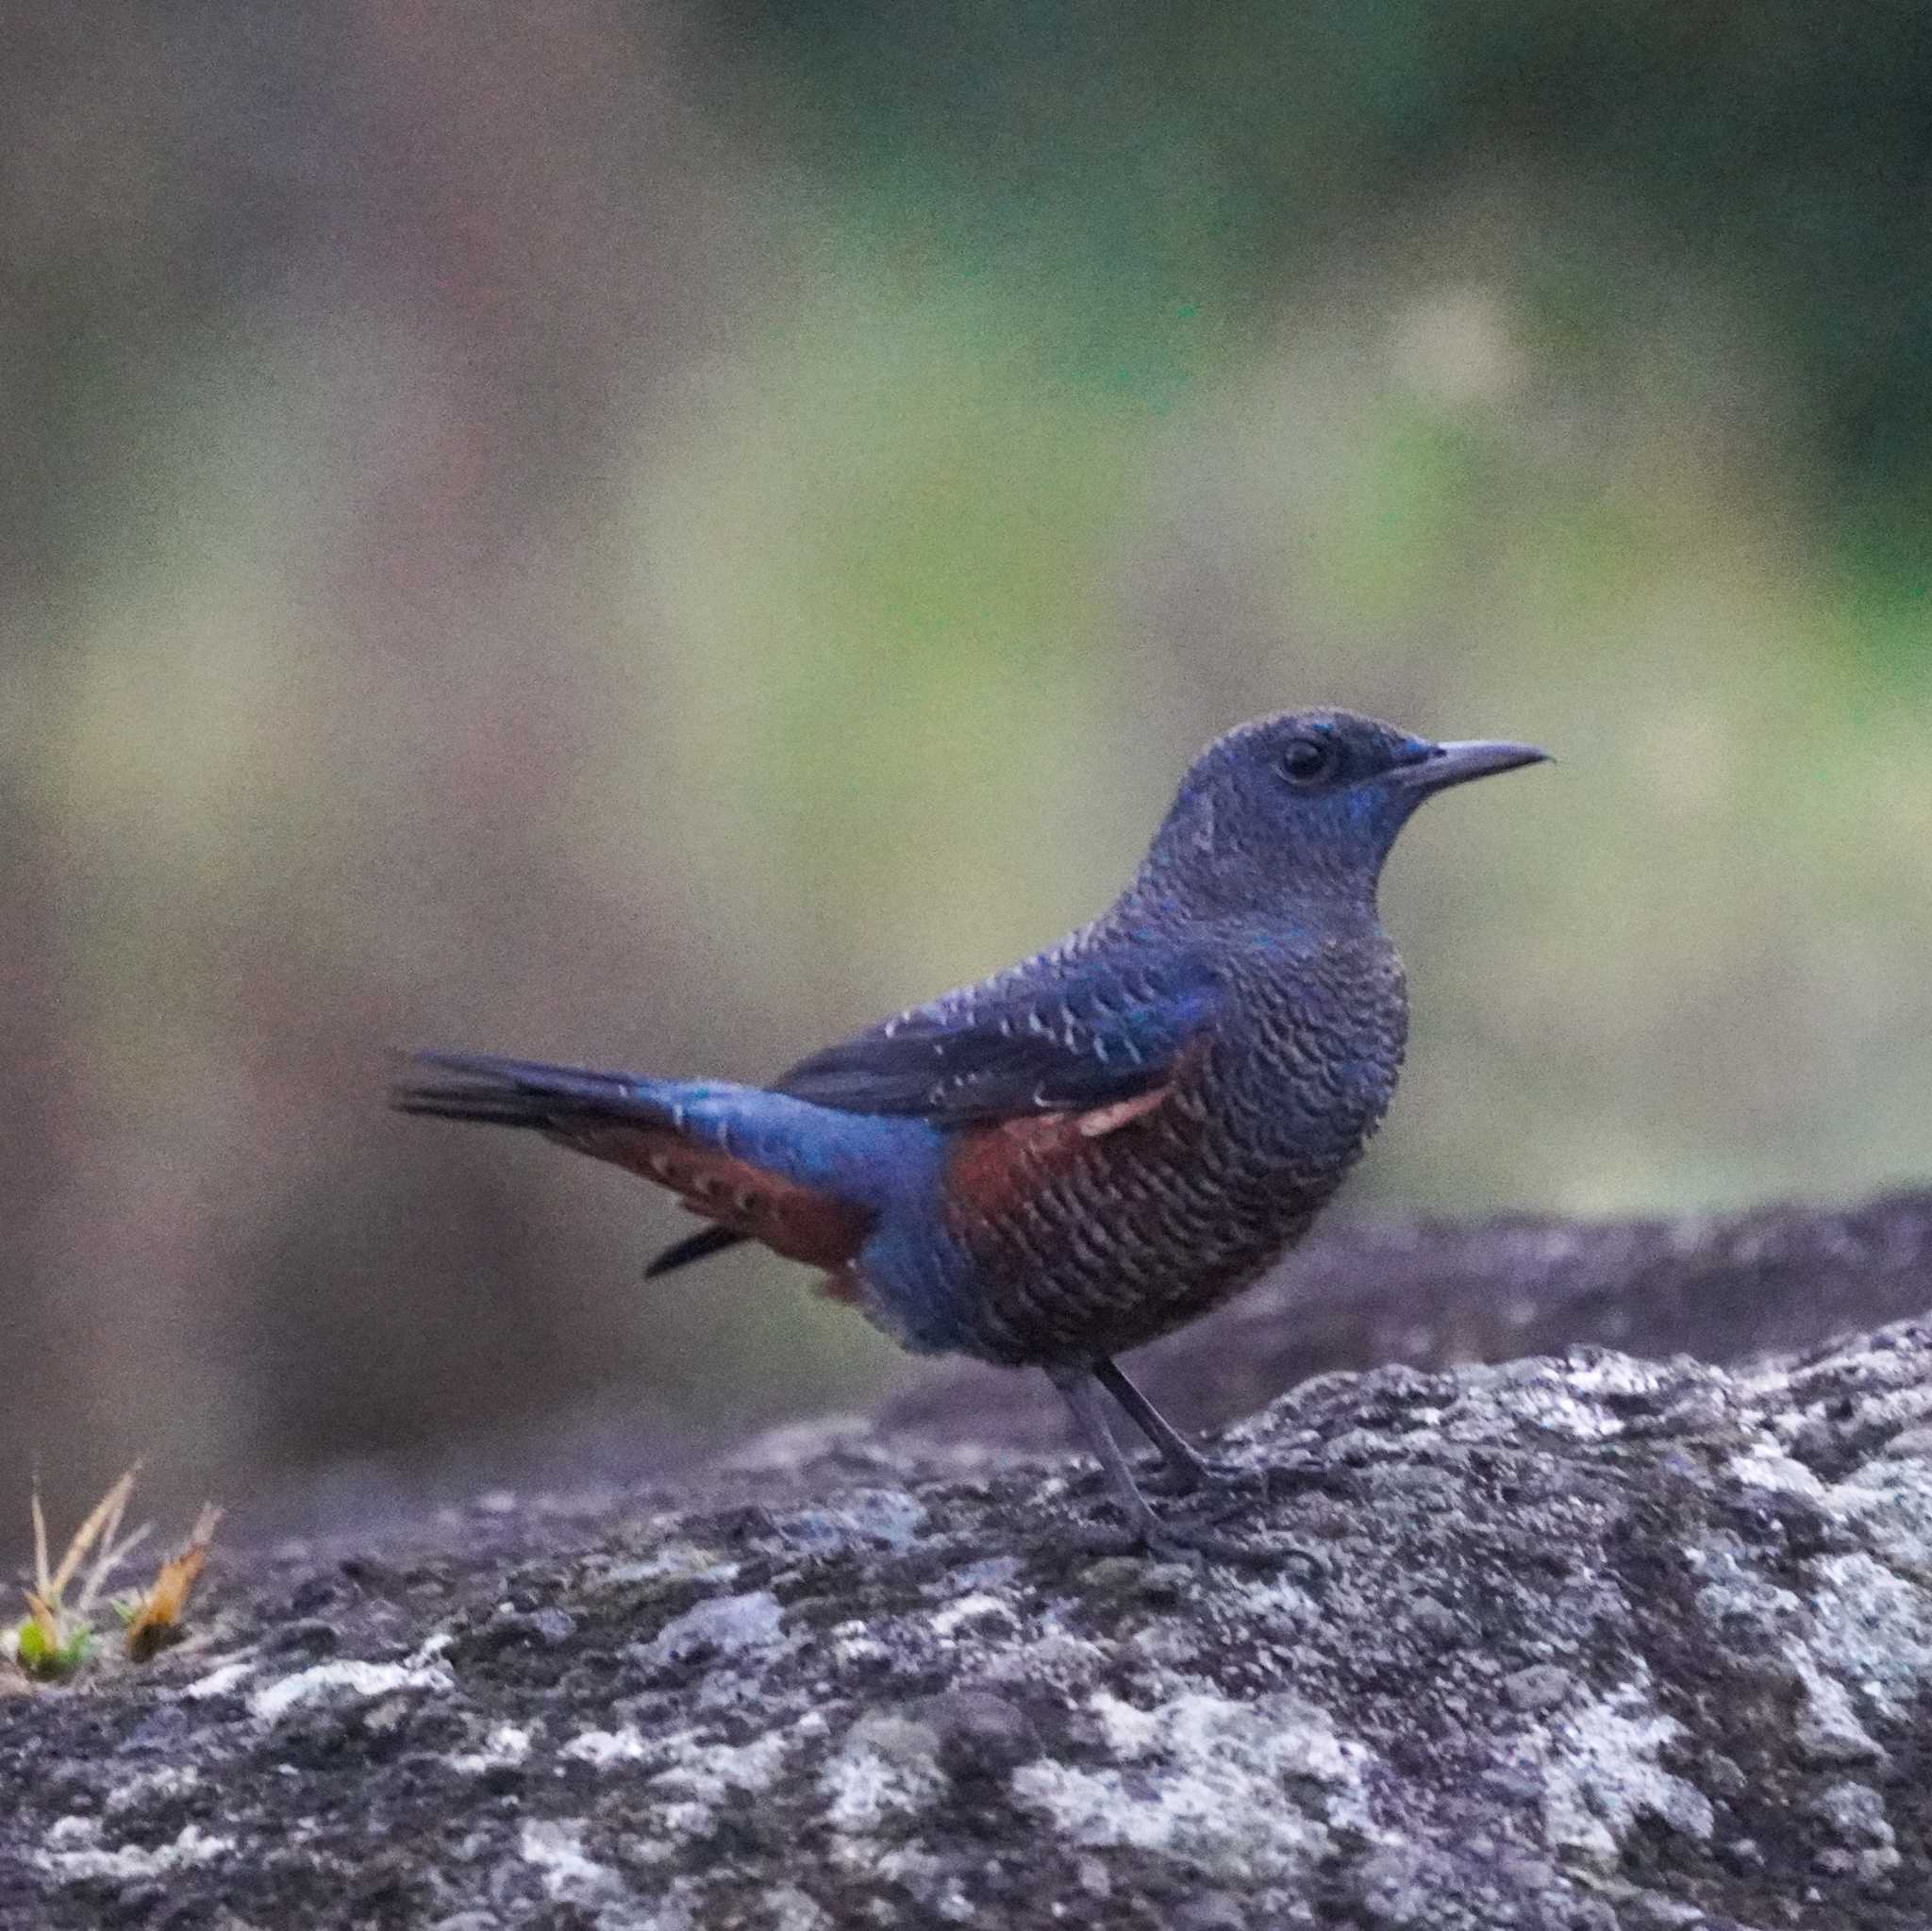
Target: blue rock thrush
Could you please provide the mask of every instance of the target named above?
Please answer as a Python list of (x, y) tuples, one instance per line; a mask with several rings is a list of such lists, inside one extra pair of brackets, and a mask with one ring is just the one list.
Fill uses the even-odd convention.
[(408, 1113), (525, 1127), (665, 1186), (712, 1224), (660, 1255), (654, 1275), (748, 1239), (827, 1272), (826, 1289), (910, 1348), (1044, 1369), (1068, 1404), (1142, 1547), (1212, 1547), (1211, 1538), (1155, 1514), (1109, 1428), (1104, 1395), (1112, 1395), (1187, 1490), (1220, 1474), (1156, 1411), (1111, 1358), (1201, 1315), (1255, 1280), (1307, 1226), (1361, 1153), (1392, 1096), (1407, 1030), (1404, 971), (1375, 912), (1378, 874), (1397, 834), (1418, 804), (1446, 787), (1541, 760), (1539, 749), (1508, 742), (1434, 742), (1337, 710), (1250, 721), (1208, 746), (1190, 770), (1134, 880), (1103, 916), (1026, 961), (903, 1013), (804, 1060), (771, 1088), (646, 1077), (466, 1055), (425, 1054), (394, 1100)]

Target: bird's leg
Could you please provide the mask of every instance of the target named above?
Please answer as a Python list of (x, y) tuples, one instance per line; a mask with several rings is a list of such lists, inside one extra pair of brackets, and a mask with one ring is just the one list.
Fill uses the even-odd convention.
[(1191, 1524), (1169, 1524), (1156, 1513), (1138, 1486), (1128, 1463), (1111, 1431), (1102, 1395), (1102, 1386), (1093, 1371), (1086, 1368), (1048, 1368), (1047, 1372), (1066, 1403), (1086, 1443), (1098, 1460), (1118, 1506), (1126, 1517), (1132, 1544), (1153, 1555), (1185, 1558), (1204, 1555), (1227, 1559), (1268, 1559), (1265, 1555)]
[(1204, 1487), (1230, 1487), (1248, 1479), (1245, 1470), (1207, 1458), (1181, 1435), (1111, 1359), (1103, 1358), (1093, 1365), (1093, 1377), (1116, 1401), (1161, 1457), (1173, 1477), (1173, 1489), (1186, 1494)]

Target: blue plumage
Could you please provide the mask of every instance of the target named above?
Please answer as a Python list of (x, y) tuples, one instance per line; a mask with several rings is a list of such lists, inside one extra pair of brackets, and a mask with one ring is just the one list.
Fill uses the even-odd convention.
[(803, 1060), (772, 1087), (662, 1080), (471, 1056), (431, 1055), (395, 1098), (406, 1111), (530, 1128), (668, 1186), (712, 1224), (659, 1256), (655, 1273), (750, 1238), (826, 1270), (828, 1287), (909, 1346), (1044, 1367), (1062, 1390), (1143, 1542), (1182, 1540), (1148, 1509), (1108, 1429), (1098, 1391), (1110, 1392), (1188, 1485), (1210, 1471), (1115, 1368), (1110, 1357), (1187, 1321), (1253, 1280), (1307, 1225), (1358, 1156), (1392, 1094), (1407, 1025), (1401, 965), (1375, 915), (1375, 883), (1388, 850), (1415, 806), (1445, 786), (1541, 759), (1542, 753), (1512, 743), (1436, 744), (1343, 712), (1263, 718), (1229, 733), (1196, 759), (1133, 882), (1103, 916), (1020, 965), (911, 1009)]
[(796, 1065), (778, 1084), (781, 1090), (838, 1110), (919, 1115), (952, 1126), (1044, 1110), (1081, 1109), (1132, 1097), (1161, 1082), (1187, 1040), (1209, 1022), (1220, 995), (1214, 964), (1208, 952), (1156, 934), (1135, 941), (1089, 945), (1084, 957), (1070, 948), (1044, 955), (1007, 974), (902, 1014)]

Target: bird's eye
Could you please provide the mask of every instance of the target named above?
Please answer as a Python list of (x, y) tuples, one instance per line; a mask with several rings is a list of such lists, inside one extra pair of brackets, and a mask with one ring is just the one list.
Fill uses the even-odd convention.
[(1338, 748), (1332, 739), (1311, 736), (1293, 739), (1281, 755), (1279, 766), (1284, 776), (1292, 784), (1306, 786), (1317, 783), (1332, 774), (1338, 763)]

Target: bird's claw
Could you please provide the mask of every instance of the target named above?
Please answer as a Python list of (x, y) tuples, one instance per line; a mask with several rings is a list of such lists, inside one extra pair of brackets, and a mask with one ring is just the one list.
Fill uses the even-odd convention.
[(1166, 1496), (1186, 1495), (1209, 1490), (1254, 1489), (1265, 1494), (1268, 1484), (1268, 1470), (1232, 1462), (1202, 1458), (1195, 1466), (1184, 1467), (1162, 1461), (1137, 1473), (1137, 1480), (1146, 1493)]
[(1172, 1562), (1197, 1569), (1207, 1562), (1267, 1562), (1274, 1558), (1265, 1548), (1219, 1534), (1209, 1525), (1159, 1525), (1121, 1528), (1084, 1527), (1072, 1532), (1072, 1546), (1080, 1554), (1097, 1560), (1139, 1556), (1154, 1562)]
[(1229, 1519), (1235, 1511), (1224, 1509), (1200, 1522), (1176, 1523), (1164, 1520), (1141, 1533), (1138, 1543), (1153, 1559), (1184, 1562), (1195, 1567), (1208, 1561), (1281, 1571), (1292, 1567), (1310, 1592), (1318, 1592), (1325, 1581), (1328, 1570), (1319, 1555), (1298, 1543), (1264, 1541), (1219, 1534), (1219, 1525)]
[(1279, 1560), (1279, 1553), (1262, 1544), (1221, 1534), (1212, 1523), (1175, 1523), (1163, 1522), (1155, 1527), (1141, 1530), (1137, 1543), (1152, 1559), (1180, 1562), (1197, 1566), (1205, 1562), (1273, 1566)]
[(1223, 1534), (1220, 1525), (1237, 1511), (1225, 1509), (1205, 1519), (1177, 1521), (1152, 1514), (1116, 1529), (1089, 1526), (1074, 1531), (1074, 1544), (1081, 1553), (1099, 1558), (1142, 1556), (1156, 1562), (1173, 1562), (1197, 1568), (1208, 1562), (1274, 1568), (1294, 1564), (1319, 1579), (1322, 1567), (1317, 1557), (1298, 1545), (1269, 1542)]

